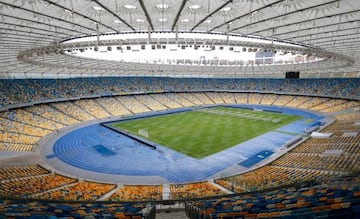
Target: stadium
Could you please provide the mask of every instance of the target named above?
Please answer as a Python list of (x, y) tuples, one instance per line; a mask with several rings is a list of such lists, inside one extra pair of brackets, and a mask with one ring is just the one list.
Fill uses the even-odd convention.
[(2, 0), (0, 4), (1, 21), (0, 52), (0, 218), (121, 218), (125, 219), (184, 218), (224, 219), (247, 218), (360, 218), (360, 40), (360, 3), (355, 0), (118, 0), (111, 1), (100, 0)]

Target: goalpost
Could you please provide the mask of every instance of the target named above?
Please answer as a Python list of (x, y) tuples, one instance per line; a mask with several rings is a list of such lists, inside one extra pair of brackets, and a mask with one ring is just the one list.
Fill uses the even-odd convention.
[(138, 134), (144, 137), (148, 138), (149, 136), (148, 130), (147, 132), (145, 129), (138, 129)]

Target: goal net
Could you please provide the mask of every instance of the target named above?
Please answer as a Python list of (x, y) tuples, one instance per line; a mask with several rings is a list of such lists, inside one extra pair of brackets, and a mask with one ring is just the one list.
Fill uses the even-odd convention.
[(149, 136), (148, 131), (147, 131), (144, 129), (138, 129), (138, 134), (144, 137), (148, 138)]

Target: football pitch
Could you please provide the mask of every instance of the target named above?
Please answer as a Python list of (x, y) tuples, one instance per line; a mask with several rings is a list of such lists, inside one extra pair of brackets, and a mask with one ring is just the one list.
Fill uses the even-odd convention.
[(295, 121), (301, 118), (300, 116), (277, 113), (218, 106), (220, 107), (204, 108), (197, 110), (174, 113), (116, 122), (111, 124), (112, 127), (125, 131), (163, 146), (195, 158), (202, 158), (218, 152), (265, 133)]

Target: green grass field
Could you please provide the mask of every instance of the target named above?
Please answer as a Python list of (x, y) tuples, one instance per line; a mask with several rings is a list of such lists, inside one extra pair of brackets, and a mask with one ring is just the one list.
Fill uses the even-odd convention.
[(145, 138), (137, 133), (139, 129), (145, 130), (148, 134), (148, 140), (190, 156), (196, 158), (202, 158), (218, 152), (252, 138), (280, 127), (302, 118), (298, 116), (267, 112), (257, 111), (227, 107), (215, 107), (205, 109), (198, 111), (190, 111), (131, 120), (114, 123), (110, 124), (115, 128), (125, 130), (135, 135)]

